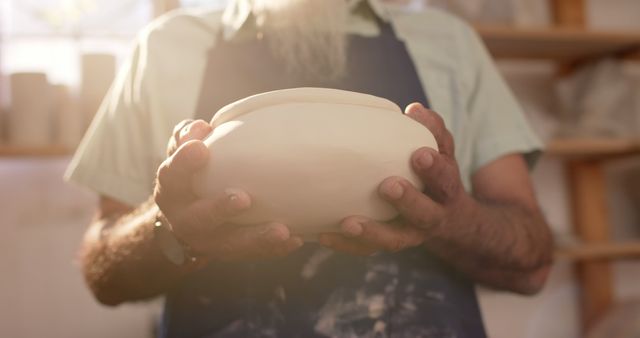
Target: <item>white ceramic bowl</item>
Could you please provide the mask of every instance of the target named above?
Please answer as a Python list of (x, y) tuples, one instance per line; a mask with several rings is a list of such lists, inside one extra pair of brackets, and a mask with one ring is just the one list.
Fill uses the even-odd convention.
[(397, 211), (377, 194), (377, 187), (387, 176), (404, 176), (419, 188), (423, 185), (412, 170), (410, 163), (411, 154), (418, 148), (425, 146), (437, 149), (436, 141), (427, 128), (405, 115), (397, 105), (385, 99), (365, 94), (324, 88), (297, 88), (258, 94), (233, 103), (221, 109), (211, 121), (215, 131), (204, 140), (212, 153), (207, 167), (195, 176), (194, 187), (199, 196), (219, 196), (226, 188), (240, 188), (252, 197), (252, 205), (249, 210), (232, 220), (233, 224), (244, 225), (275, 221), (283, 222), (295, 233), (310, 236), (320, 232), (334, 231), (342, 219), (351, 215), (361, 215), (382, 221), (389, 220), (397, 216)]

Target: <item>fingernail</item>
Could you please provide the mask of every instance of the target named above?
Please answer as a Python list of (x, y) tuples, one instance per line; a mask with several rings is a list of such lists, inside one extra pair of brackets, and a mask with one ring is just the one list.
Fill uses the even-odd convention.
[(394, 181), (388, 181), (384, 183), (381, 190), (388, 198), (393, 199), (398, 199), (403, 196), (404, 189), (401, 184), (397, 181), (393, 180)]
[(343, 232), (348, 235), (353, 237), (361, 235), (363, 231), (363, 226), (360, 224), (356, 222), (348, 222), (344, 224), (343, 224), (342, 228)]
[(193, 122), (192, 122), (190, 123), (189, 123), (182, 128), (179, 133), (179, 138), (182, 139), (189, 133), (193, 124)]
[(416, 161), (417, 166), (421, 169), (426, 169), (430, 168), (433, 164), (434, 160), (433, 156), (430, 151), (429, 151), (425, 149), (421, 150), (417, 156)]
[[(410, 113), (416, 109), (422, 110), (425, 107), (419, 102), (414, 102), (410, 104), (409, 104), (405, 110), (404, 114), (405, 113), (406, 114)], [(418, 108), (415, 108), (416, 107)]]
[(237, 190), (229, 188), (230, 189), (225, 189), (225, 194), (226, 194), (229, 201), (235, 201), (238, 199)]
[(233, 207), (237, 209), (243, 209), (248, 208), (250, 204), (249, 202), (249, 198), (245, 192), (239, 189), (232, 188), (228, 188), (224, 191), (228, 200)]

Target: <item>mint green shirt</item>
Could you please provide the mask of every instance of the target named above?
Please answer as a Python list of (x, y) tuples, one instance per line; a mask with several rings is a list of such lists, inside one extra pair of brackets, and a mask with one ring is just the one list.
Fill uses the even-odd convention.
[[(244, 35), (255, 36), (250, 0), (235, 0), (224, 11), (182, 10), (172, 12), (152, 22), (137, 37), (134, 51), (120, 71), (68, 168), (67, 178), (98, 193), (135, 206), (146, 200), (152, 194), (156, 169), (166, 156), (166, 145), (174, 127), (179, 121), (194, 117), (208, 51), (215, 46), (220, 29), (225, 40), (238, 39)], [(366, 0), (373, 14), (392, 25), (399, 39), (403, 40), (413, 61), (432, 108), (441, 115), (455, 139), (456, 155), (464, 185), (469, 190), (474, 172), (502, 156), (513, 153), (534, 154), (540, 147), (540, 142), (528, 125), (521, 108), (499, 73), (477, 34), (465, 22), (433, 8), (416, 12), (382, 3), (378, 0)], [(354, 14), (349, 19), (349, 33), (374, 37), (379, 31), (374, 17)]]

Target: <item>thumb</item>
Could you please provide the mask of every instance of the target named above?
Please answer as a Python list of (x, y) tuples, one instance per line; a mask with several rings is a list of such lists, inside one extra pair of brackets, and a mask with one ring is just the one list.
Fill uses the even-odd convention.
[(440, 203), (445, 203), (455, 198), (463, 188), (456, 162), (449, 157), (443, 155), (431, 148), (423, 147), (414, 152), (411, 160), (414, 171), (425, 185), (425, 193), (434, 200)]

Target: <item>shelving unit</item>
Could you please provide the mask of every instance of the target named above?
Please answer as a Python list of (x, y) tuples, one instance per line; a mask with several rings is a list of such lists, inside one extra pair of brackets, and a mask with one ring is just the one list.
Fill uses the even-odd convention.
[[(611, 228), (606, 199), (607, 188), (603, 167), (609, 161), (629, 156), (640, 155), (640, 139), (609, 139), (585, 138), (580, 139), (553, 140), (546, 146), (548, 155), (560, 158), (565, 162), (570, 190), (571, 205), (575, 234), (580, 238), (580, 243), (558, 248), (556, 254), (559, 259), (566, 259), (575, 263), (577, 280), (581, 287), (582, 321), (585, 333), (607, 314), (614, 304), (613, 279), (610, 260), (640, 258), (640, 241), (618, 243), (611, 240)], [(570, 73), (580, 63), (604, 57), (612, 56), (629, 60), (640, 60), (640, 32), (613, 32), (591, 31), (586, 28), (586, 0), (549, 0), (553, 12), (555, 25), (549, 28), (527, 29), (499, 26), (476, 26), (478, 32), (495, 58), (546, 60), (557, 62), (561, 71), (558, 75)]]
[(557, 139), (552, 141), (546, 145), (546, 153), (550, 155), (561, 157), (568, 159), (601, 159), (605, 158), (610, 159), (635, 155), (640, 155), (640, 138), (636, 139), (616, 138), (608, 139), (584, 138), (582, 139)]
[[(588, 30), (584, 28), (584, 0), (550, 0), (557, 24), (551, 27), (529, 28), (522, 28), (499, 25), (475, 25), (493, 57), (500, 59), (527, 59), (555, 61), (565, 65), (573, 65), (580, 62), (606, 56), (616, 56), (627, 59), (640, 61), (640, 32), (609, 31), (611, 32)], [(618, 149), (618, 155), (625, 155), (627, 148), (637, 149), (639, 141), (629, 140), (566, 140), (549, 144), (548, 153), (566, 156), (583, 156), (587, 154), (597, 154), (603, 150)], [(64, 156), (73, 152), (59, 147), (31, 148), (24, 148), (0, 145), (0, 157), (50, 156)], [(157, 14), (177, 6), (174, 0), (155, 0), (153, 5), (157, 7)]]
[(557, 258), (567, 260), (578, 262), (581, 261), (604, 260), (619, 259), (635, 259), (640, 258), (640, 240), (633, 241), (614, 243), (583, 243), (559, 248), (556, 253)]
[(0, 145), (0, 157), (18, 158), (25, 157), (59, 157), (70, 156), (73, 152), (69, 149), (65, 147), (61, 146), (33, 147), (16, 146), (6, 145)]
[(584, 29), (556, 27), (540, 28), (518, 28), (502, 26), (477, 25), (476, 29), (484, 41), (492, 55), (497, 58), (524, 59), (535, 59), (556, 61), (566, 63), (572, 63), (607, 56), (616, 56), (634, 60), (640, 60), (640, 33), (620, 32), (589, 31)]
[(640, 139), (570, 139), (566, 140), (554, 140), (547, 145), (547, 154), (563, 159), (566, 165), (570, 189), (571, 207), (575, 231), (582, 243), (558, 248), (556, 258), (569, 260), (576, 263), (576, 273), (582, 289), (582, 311), (583, 323), (585, 332), (606, 315), (614, 305), (613, 276), (611, 268), (611, 260), (640, 258), (640, 240), (625, 242), (615, 242), (610, 239), (611, 227), (607, 204), (607, 185), (603, 167), (611, 160), (640, 155)]

